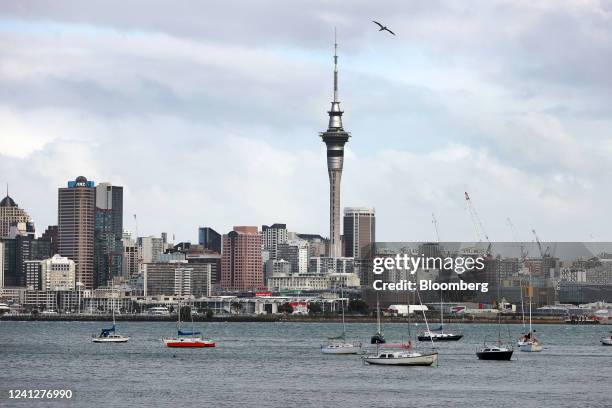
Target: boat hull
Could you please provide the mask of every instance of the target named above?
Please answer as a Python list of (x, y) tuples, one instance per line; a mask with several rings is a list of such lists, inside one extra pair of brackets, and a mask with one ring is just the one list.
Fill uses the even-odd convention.
[(533, 343), (519, 342), (518, 347), (520, 351), (525, 352), (540, 352), (542, 351), (542, 347), (541, 345), (537, 343)]
[(354, 346), (347, 347), (336, 347), (322, 346), (320, 351), (324, 354), (341, 355), (350, 355), (359, 354), (362, 348)]
[(164, 343), (167, 347), (178, 348), (199, 348), (214, 347), (216, 346), (215, 342), (207, 340), (195, 339), (163, 339)]
[(438, 357), (437, 353), (433, 353), (417, 356), (404, 357), (388, 358), (382, 358), (370, 356), (371, 357), (364, 357), (364, 361), (369, 364), (374, 365), (397, 366), (431, 366), (436, 362)]
[(611, 346), (612, 346), (612, 338), (601, 338), (601, 341), (602, 345)]
[(419, 341), (435, 341), (433, 342), (442, 341), (457, 341), (459, 340), (464, 336), (460, 334), (454, 334), (436, 335), (434, 334), (433, 336), (423, 335), (419, 335), (418, 338)]
[(130, 338), (129, 337), (113, 338), (100, 338), (94, 337), (96, 338), (92, 338), (92, 342), (95, 343), (124, 343), (128, 342)]
[(513, 354), (513, 350), (509, 350), (505, 351), (482, 352), (476, 352), (478, 359), (483, 360), (507, 361), (511, 360), (511, 358)]

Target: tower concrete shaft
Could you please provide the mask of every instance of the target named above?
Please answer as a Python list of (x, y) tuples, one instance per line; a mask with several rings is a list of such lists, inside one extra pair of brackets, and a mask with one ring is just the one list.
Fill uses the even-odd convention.
[(343, 166), (344, 150), (344, 146), (351, 135), (343, 129), (342, 120), (342, 116), (343, 112), (340, 107), (338, 92), (338, 69), (337, 42), (334, 43), (334, 81), (333, 100), (331, 103), (331, 108), (328, 112), (329, 116), (328, 130), (320, 134), (327, 148), (327, 163), (330, 185), (330, 247), (329, 256), (334, 257), (340, 257), (341, 253), (340, 230), (341, 232), (340, 200), (341, 194), (341, 181)]

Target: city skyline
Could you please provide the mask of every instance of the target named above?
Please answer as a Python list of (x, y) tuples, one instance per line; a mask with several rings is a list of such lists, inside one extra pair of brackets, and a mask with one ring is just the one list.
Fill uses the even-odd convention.
[[(150, 6), (146, 15), (127, 13), (122, 20), (91, 4), (82, 9), (72, 6), (70, 17), (43, 5), (16, 6), (9, 2), (0, 9), (4, 64), (0, 71), (0, 183), (9, 183), (11, 196), (35, 220), (39, 232), (56, 223), (56, 189), (77, 175), (125, 187), (125, 227), (135, 233), (131, 214), (138, 214), (140, 236), (174, 233), (177, 241), (197, 242), (197, 227), (206, 225), (225, 233), (235, 225), (286, 223), (291, 231), (328, 235), (327, 180), (324, 147), (315, 134), (323, 127), (324, 108), (330, 100), (330, 59), (335, 25), (342, 50), (342, 101), (347, 111), (344, 124), (356, 135), (346, 147), (341, 207), (362, 206), (377, 208), (377, 238), (381, 241), (434, 240), (431, 212), (438, 218), (441, 241), (474, 240), (473, 229), (463, 201), (463, 191), (469, 191), (492, 241), (515, 239), (505, 220), (511, 217), (519, 240), (532, 241), (531, 228), (536, 229), (542, 240), (612, 240), (605, 221), (611, 196), (604, 187), (612, 169), (606, 157), (612, 148), (607, 137), (610, 59), (604, 51), (612, 39), (606, 6), (598, 3), (542, 2), (536, 8), (520, 2), (476, 10), (443, 2), (434, 7), (396, 4), (382, 12), (364, 2), (348, 9), (340, 4), (304, 6), (310, 12), (298, 17), (285, 5), (263, 15), (250, 5), (237, 17), (220, 4), (197, 15), (224, 16), (215, 21), (182, 18), (180, 25), (154, 18), (167, 12), (161, 5)], [(370, 13), (395, 29), (398, 38), (382, 37), (368, 25)], [(273, 30), (263, 30), (266, 21), (283, 22)], [(561, 42), (580, 52), (567, 53)], [(232, 26), (232, 30), (219, 30), (217, 24)]]

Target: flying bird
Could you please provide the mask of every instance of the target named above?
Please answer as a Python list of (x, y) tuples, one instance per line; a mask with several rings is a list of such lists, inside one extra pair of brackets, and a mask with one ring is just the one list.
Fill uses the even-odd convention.
[(384, 26), (380, 23), (376, 21), (371, 21), (376, 24), (380, 27), (379, 31), (387, 31), (393, 35), (397, 35), (396, 34), (385, 26)]

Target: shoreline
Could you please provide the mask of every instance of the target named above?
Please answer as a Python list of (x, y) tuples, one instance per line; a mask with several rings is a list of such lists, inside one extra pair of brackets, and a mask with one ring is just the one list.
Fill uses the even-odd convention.
[[(292, 316), (276, 315), (238, 316), (215, 316), (208, 318), (201, 316), (194, 316), (194, 322), (232, 322), (236, 323), (245, 322), (275, 322), (298, 323), (340, 323), (342, 320), (340, 316)], [(112, 315), (0, 315), (0, 321), (112, 321)], [(176, 315), (159, 316), (141, 315), (116, 315), (115, 320), (119, 322), (131, 321), (136, 322), (176, 322)], [(445, 319), (445, 324), (462, 324), (497, 323), (497, 318), (478, 317), (467, 319)], [(532, 319), (532, 324), (556, 324), (579, 325), (594, 325), (582, 323), (566, 323), (564, 317), (547, 316)], [(367, 316), (345, 316), (346, 323), (376, 323), (376, 318)], [(382, 318), (382, 324), (406, 324), (406, 317)], [(521, 316), (501, 318), (503, 324), (523, 324)], [(424, 323), (423, 318), (411, 318), (411, 322), (418, 323)], [(439, 323), (434, 317), (427, 320), (434, 326)]]

